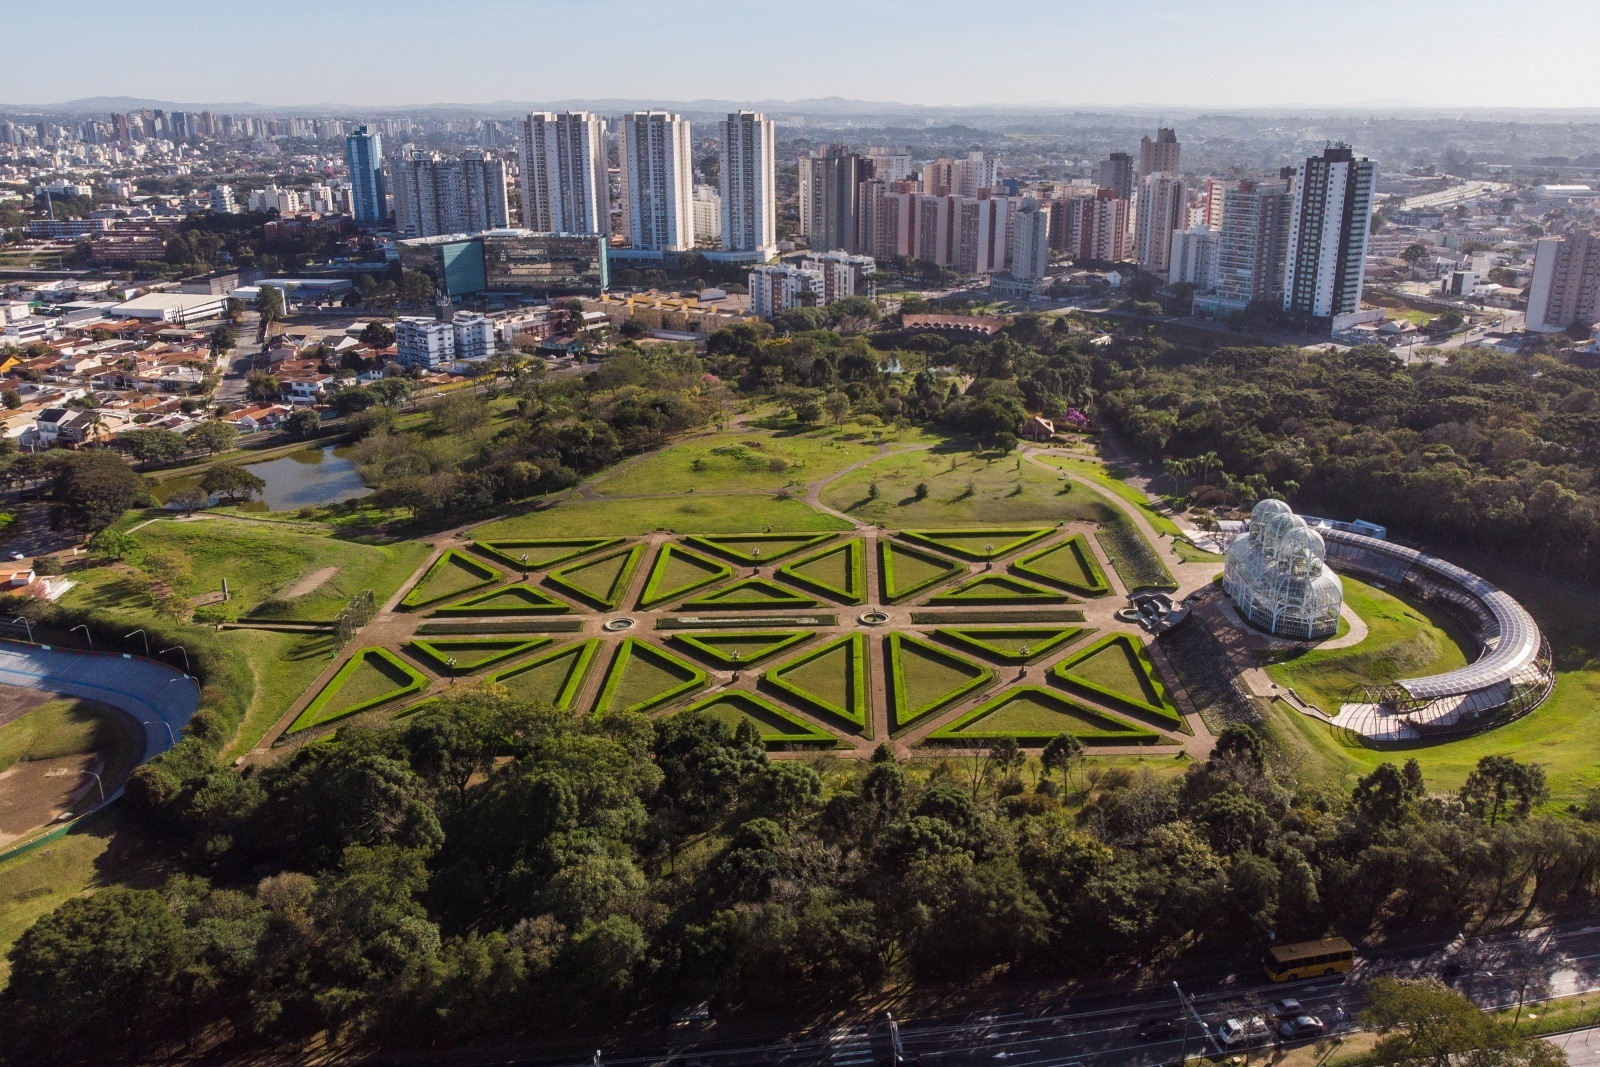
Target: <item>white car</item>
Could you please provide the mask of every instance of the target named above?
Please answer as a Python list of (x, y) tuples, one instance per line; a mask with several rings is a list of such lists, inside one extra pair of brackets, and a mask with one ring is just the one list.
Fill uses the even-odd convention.
[(1270, 1039), (1271, 1031), (1264, 1018), (1259, 1015), (1252, 1015), (1241, 1018), (1229, 1018), (1217, 1028), (1216, 1034), (1218, 1042), (1227, 1049), (1251, 1046), (1262, 1043)]

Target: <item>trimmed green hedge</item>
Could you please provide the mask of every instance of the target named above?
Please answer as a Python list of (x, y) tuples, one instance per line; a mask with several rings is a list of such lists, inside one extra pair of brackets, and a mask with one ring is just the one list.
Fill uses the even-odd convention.
[[(928, 735), (925, 743), (965, 744), (1008, 737), (1029, 745), (1044, 745), (1060, 733), (1069, 733), (1087, 744), (1157, 744), (1171, 740), (1156, 731), (1129, 723), (1103, 712), (1076, 703), (1058, 694), (1037, 686), (1020, 686), (1001, 693)], [(973, 729), (981, 720), (1022, 698), (1044, 706), (1062, 717), (1059, 724), (1045, 722), (1034, 728), (994, 729)], [(1075, 719), (1080, 725), (1075, 729), (1070, 728)]]
[[(959, 656), (908, 633), (894, 632), (888, 635), (888, 660), (891, 677), (894, 708), (894, 730), (903, 729), (917, 720), (951, 705), (994, 680), (996, 676), (995, 670)], [(910, 686), (906, 651), (909, 647), (943, 663), (958, 672), (969, 676), (967, 681), (922, 704), (914, 704), (909, 694)]]
[[(293, 722), (285, 733), (291, 733), (332, 722), (374, 708), (390, 701), (419, 691), (429, 684), (428, 679), (387, 649), (379, 645), (358, 650), (343, 665)], [(382, 695), (342, 709), (324, 718), (322, 712), (344, 686), (366, 663), (368, 659), (378, 659), (405, 675), (409, 681)]]
[[(803, 609), (819, 606), (819, 602), (763, 578), (747, 578), (680, 605), (678, 610), (690, 611), (701, 610), (761, 610), (791, 608)], [(748, 590), (758, 590), (768, 595), (758, 598), (744, 598), (737, 595)]]
[[(475, 560), (454, 549), (448, 549), (440, 555), (400, 601), (402, 607), (414, 609), (457, 597), (493, 584), (504, 577), (499, 571)], [(424, 593), (431, 580), (446, 568), (457, 565), (480, 580), (472, 584), (445, 592), (429, 595)]]
[[(543, 570), (594, 552), (620, 544), (627, 539), (622, 537), (603, 537), (599, 538), (515, 539), (471, 542), (473, 549), (516, 570)], [(525, 553), (531, 557), (525, 564), (520, 557)]]
[[(685, 541), (745, 565), (767, 564), (809, 549), (828, 541), (837, 535), (831, 532), (818, 534), (812, 533), (772, 533), (729, 535), (693, 535), (685, 537)], [(794, 541), (801, 542), (770, 554), (762, 554), (759, 558), (732, 546), (739, 544), (760, 543), (780, 544)]]
[[(855, 633), (841, 636), (768, 671), (763, 680), (802, 705), (834, 716), (862, 730), (870, 731), (867, 679), (867, 655), (865, 634)], [(785, 677), (836, 651), (843, 646), (848, 646), (846, 664), (849, 706), (841, 706), (789, 680)]]
[[(1092, 632), (1082, 627), (1025, 627), (1020, 626), (983, 629), (942, 628), (933, 631), (934, 636), (963, 648), (1012, 664), (1022, 664), (1038, 660), (1054, 649)], [(1027, 654), (998, 646), (984, 638), (1010, 637), (1016, 639), (1027, 639)]]
[[(498, 616), (540, 614), (564, 614), (572, 611), (571, 607), (527, 583), (518, 583), (508, 585), (435, 609), (430, 616), (434, 618), (465, 616), (491, 617)], [(497, 604), (491, 603), (502, 598), (510, 598), (521, 603)]]
[[(616, 610), (621, 604), (644, 549), (643, 543), (636, 545), (549, 573), (546, 577), (546, 582), (571, 595), (604, 611)], [(604, 593), (593, 592), (573, 582), (572, 577), (578, 573), (620, 558), (622, 562)]]
[[(918, 549), (896, 543), (881, 537), (878, 542), (880, 587), (885, 602), (892, 603), (907, 599), (963, 571), (962, 567), (943, 557)], [(939, 573), (901, 588), (895, 576), (894, 559), (896, 553), (906, 555), (939, 568)]]
[[(1077, 533), (1056, 544), (1044, 548), (1013, 561), (1009, 566), (1012, 571), (1086, 596), (1099, 597), (1111, 592), (1110, 584), (1088, 545), (1087, 539), (1082, 533)], [(1090, 579), (1087, 583), (1076, 581), (1042, 569), (1035, 564), (1059, 552), (1071, 553), (1080, 570)]]
[[(668, 639), (708, 658), (734, 668), (746, 667), (786, 650), (815, 636), (815, 631), (776, 630), (772, 631), (734, 631), (715, 633), (673, 633)], [(769, 643), (750, 656), (736, 659), (708, 639), (721, 637), (754, 640), (771, 640)]]
[(929, 598), (927, 605), (1003, 604), (1051, 604), (1072, 603), (1071, 599), (1063, 593), (1047, 589), (1004, 574), (984, 573), (958, 586)]
[(575, 644), (564, 645), (489, 676), (487, 680), (496, 684), (504, 684), (510, 679), (567, 655), (575, 653), (576, 659), (552, 703), (557, 709), (570, 710), (601, 644), (598, 638), (590, 638)]
[[(1187, 733), (1192, 732), (1160, 679), (1144, 645), (1131, 635), (1124, 633), (1111, 633), (1094, 642), (1077, 653), (1055, 665), (1050, 673), (1067, 687), (1096, 697), (1116, 707), (1153, 716)], [(1107, 687), (1072, 672), (1072, 668), (1113, 646), (1118, 646), (1132, 656), (1137, 669), (1142, 673), (1161, 703), (1152, 703), (1135, 696)]]
[(621, 642), (611, 662), (599, 696), (595, 705), (595, 712), (600, 715), (612, 710), (610, 706), (622, 682), (629, 665), (634, 659), (656, 661), (656, 666), (670, 675), (688, 675), (681, 683), (619, 709), (628, 712), (643, 712), (669, 702), (698, 688), (706, 682), (708, 675), (700, 668), (640, 639), (628, 638)]
[[(551, 643), (551, 637), (534, 637), (519, 639), (502, 639), (466, 638), (435, 640), (426, 640), (413, 637), (410, 643), (413, 652), (433, 666), (436, 671), (442, 673), (467, 674), (482, 670)], [(449, 660), (456, 657), (454, 653), (474, 648), (491, 650), (485, 656), (465, 665), (449, 666)]]
[(1151, 547), (1143, 535), (1127, 517), (1118, 512), (1096, 531), (1096, 537), (1129, 593), (1141, 589), (1174, 591), (1179, 587), (1170, 572)]
[[(780, 567), (777, 572), (780, 577), (810, 591), (846, 604), (859, 605), (866, 602), (867, 586), (865, 552), (862, 538), (853, 538), (839, 544), (831, 546)], [(841, 588), (814, 576), (799, 573), (801, 569), (813, 566), (839, 553), (847, 554), (845, 565), (848, 577), (848, 587)]]
[(757, 694), (735, 690), (728, 690), (710, 694), (674, 714), (702, 711), (720, 704), (736, 705), (742, 713), (755, 721), (763, 742), (769, 749), (791, 747), (834, 747), (840, 743), (837, 737)]
[[(639, 609), (651, 609), (664, 602), (680, 598), (705, 587), (732, 577), (734, 572), (729, 565), (667, 542), (659, 550), (638, 601)], [(693, 566), (703, 566), (711, 570), (687, 583), (668, 588), (661, 588), (673, 563), (678, 557)]]
[[(903, 531), (898, 536), (914, 543), (976, 562), (985, 562), (1003, 557), (1055, 532), (1056, 528), (1012, 527), (1013, 528)], [(995, 545), (992, 549), (974, 548), (962, 543), (973, 541), (980, 537)]]

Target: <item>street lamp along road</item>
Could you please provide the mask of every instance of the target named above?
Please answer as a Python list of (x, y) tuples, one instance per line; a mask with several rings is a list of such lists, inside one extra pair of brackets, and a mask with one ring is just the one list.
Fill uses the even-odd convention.
[(189, 667), (189, 663), (186, 650), (182, 645), (162, 650), (159, 654), (165, 654), (175, 650), (181, 652), (183, 656), (185, 665), (185, 674), (190, 673)]

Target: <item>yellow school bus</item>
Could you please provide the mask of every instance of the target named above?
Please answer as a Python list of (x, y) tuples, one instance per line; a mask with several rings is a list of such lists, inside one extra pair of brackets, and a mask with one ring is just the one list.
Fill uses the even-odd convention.
[(1343, 937), (1331, 937), (1318, 940), (1278, 945), (1269, 949), (1263, 963), (1266, 976), (1274, 982), (1292, 981), (1349, 972), (1353, 968), (1355, 954), (1352, 945)]

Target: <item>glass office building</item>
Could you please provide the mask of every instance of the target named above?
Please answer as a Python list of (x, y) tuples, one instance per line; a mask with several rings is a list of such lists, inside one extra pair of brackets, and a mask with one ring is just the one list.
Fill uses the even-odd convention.
[(541, 299), (575, 295), (600, 296), (609, 286), (606, 238), (602, 235), (553, 234), (516, 229), (498, 229), (470, 235), (462, 234), (400, 241), (399, 246), (402, 268), (427, 272), (440, 290), (453, 299), (490, 293), (524, 295)]

